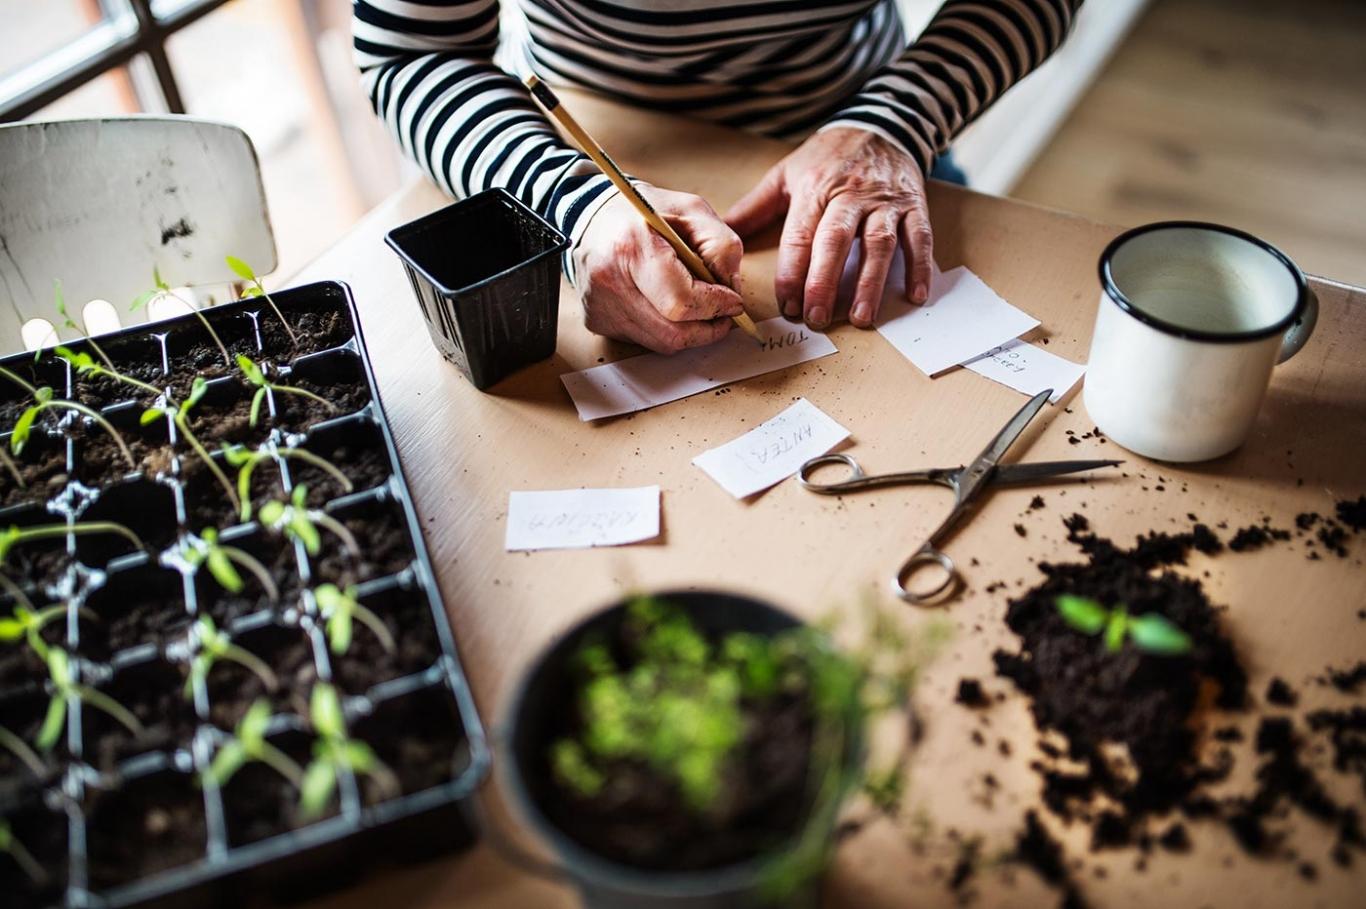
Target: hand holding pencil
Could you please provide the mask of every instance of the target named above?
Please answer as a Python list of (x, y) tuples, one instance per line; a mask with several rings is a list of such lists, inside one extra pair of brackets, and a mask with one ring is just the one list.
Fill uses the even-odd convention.
[[(759, 336), (753, 322), (734, 298), (726, 299), (724, 282), (718, 281), (703, 259), (625, 176), (606, 152), (578, 123), (566, 110), (550, 88), (535, 76), (530, 76), (526, 83), (533, 96), (560, 124), (578, 146), (606, 175), (649, 227), (667, 241), (691, 275), (699, 281), (718, 286), (704, 295), (717, 297), (716, 312), (728, 311), (735, 324), (757, 341)], [(667, 339), (662, 345), (666, 350), (695, 344), (687, 343), (692, 338), (677, 338), (679, 344)], [(681, 202), (690, 198), (686, 194), (655, 191), (662, 198), (678, 197)], [(699, 334), (695, 331), (690, 334), (705, 343), (705, 333)], [(589, 311), (590, 325), (594, 314), (585, 299), (586, 307)]]

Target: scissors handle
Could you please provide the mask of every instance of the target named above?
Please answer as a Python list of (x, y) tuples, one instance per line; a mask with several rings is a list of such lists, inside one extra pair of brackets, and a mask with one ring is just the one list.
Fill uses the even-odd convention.
[[(825, 495), (835, 495), (882, 487), (921, 483), (934, 483), (951, 487), (960, 468), (946, 469), (938, 468), (868, 476), (852, 456), (840, 453), (832, 453), (813, 458), (805, 462), (798, 472), (798, 479), (801, 486), (808, 491)], [(848, 470), (840, 479), (824, 481), (813, 479), (813, 475), (820, 469), (832, 465), (842, 465)]]
[[(929, 605), (942, 601), (955, 593), (961, 578), (955, 563), (948, 555), (927, 542), (918, 550), (908, 557), (892, 580), (893, 591), (903, 600), (914, 605)], [(927, 590), (918, 590), (912, 585), (917, 574), (921, 575), (936, 569), (944, 574), (942, 578), (935, 586)]]

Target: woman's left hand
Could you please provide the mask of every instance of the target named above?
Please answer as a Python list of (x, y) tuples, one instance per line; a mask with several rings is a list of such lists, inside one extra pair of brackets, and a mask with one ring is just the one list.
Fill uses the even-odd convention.
[(919, 305), (928, 298), (932, 258), (932, 235), (920, 166), (895, 144), (870, 131), (839, 127), (818, 132), (769, 170), (760, 183), (733, 206), (725, 219), (742, 238), (747, 238), (785, 214), (774, 289), (781, 312), (792, 319), (801, 316), (811, 328), (825, 329), (833, 317), (841, 276), (855, 238), (862, 240), (862, 256), (849, 321), (862, 329), (873, 326), (898, 243), (904, 249), (908, 298)]

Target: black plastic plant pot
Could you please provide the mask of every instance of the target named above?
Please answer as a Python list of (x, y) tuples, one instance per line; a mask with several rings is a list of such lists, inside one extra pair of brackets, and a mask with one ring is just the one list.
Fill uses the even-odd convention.
[[(761, 891), (774, 854), (766, 854), (735, 864), (698, 871), (666, 872), (637, 868), (606, 859), (569, 836), (554, 824), (546, 810), (554, 786), (547, 756), (562, 719), (573, 711), (576, 688), (571, 673), (570, 662), (584, 641), (597, 636), (611, 641), (623, 622), (629, 601), (623, 601), (587, 618), (542, 654), (521, 681), (504, 722), (504, 785), (517, 809), (543, 841), (551, 845), (562, 866), (556, 869), (573, 881), (588, 909), (751, 909), (768, 905)], [(771, 635), (800, 625), (796, 618), (766, 603), (738, 595), (716, 592), (683, 591), (658, 594), (658, 598), (686, 610), (696, 627), (710, 639), (740, 631)], [(786, 907), (814, 906), (819, 902), (815, 880), (804, 891), (784, 896), (781, 904)]]
[[(282, 383), (325, 396), (330, 408), (304, 396), (272, 391), (252, 420), (250, 388), (228, 366), (194, 315), (126, 329), (97, 340), (121, 369), (149, 385), (178, 394), (199, 376), (210, 382), (185, 427), (141, 418), (152, 397), (145, 386), (80, 375), (48, 351), (0, 359), (7, 370), (51, 384), (60, 400), (91, 401), (118, 434), (86, 418), (40, 416), (22, 484), (0, 470), (0, 527), (43, 532), (13, 544), (0, 568), (12, 585), (0, 598), (0, 619), (23, 597), (49, 616), (40, 633), (48, 647), (65, 651), (70, 677), (94, 695), (73, 695), (49, 749), (38, 745), (49, 701), (48, 664), (14, 644), (0, 647), (0, 784), (0, 821), (46, 869), (39, 875), (0, 850), (0, 907), (7, 909), (230, 905), (313, 895), (351, 881), (377, 863), (463, 847), (473, 840), (465, 809), (490, 760), (375, 382), (349, 288), (322, 283), (271, 294), (297, 338), (261, 298), (225, 304), (205, 311), (225, 340)], [(222, 786), (208, 770), (233, 728), (258, 697), (272, 707), (270, 734), (300, 762), (308, 761), (316, 734), (309, 724), (309, 696), (320, 681), (337, 689), (347, 736), (368, 736), (401, 785), (397, 788), (339, 770), (331, 804), (318, 815), (302, 815), (294, 783), (259, 766)], [(333, 515), (357, 541), (358, 553), (326, 531), (317, 551), (258, 521), (263, 502), (289, 500), (301, 484), (314, 515)], [(311, 590), (330, 581), (361, 603), (388, 635), (358, 623), (349, 646), (329, 647), (325, 615)], [(221, 447), (242, 443), (259, 455), (249, 486), (257, 512), (249, 523), (205, 460), (234, 473)], [(234, 590), (190, 558), (209, 537), (253, 562)], [(207, 620), (261, 669), (222, 659), (197, 677), (190, 666)], [(0, 418), (18, 419), (24, 399), (2, 382)], [(296, 456), (299, 450), (330, 460), (345, 481)]]
[(512, 195), (496, 187), (390, 231), (385, 239), (402, 259), (434, 343), (446, 359), (457, 365), (477, 388), (484, 390), (521, 368), (551, 356), (555, 351), (559, 292), (559, 255), (569, 244), (563, 235)]

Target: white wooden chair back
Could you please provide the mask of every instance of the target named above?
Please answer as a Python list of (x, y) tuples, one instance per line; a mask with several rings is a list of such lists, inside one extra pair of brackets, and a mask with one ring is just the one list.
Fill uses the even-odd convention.
[[(180, 116), (134, 116), (0, 125), (0, 355), (32, 347), (34, 336), (54, 344), (52, 331), (32, 320), (57, 323), (53, 283), (60, 281), (69, 312), (80, 322), (88, 301), (107, 300), (113, 307), (92, 304), (87, 315), (93, 334), (158, 317), (156, 310), (130, 312), (129, 303), (153, 286), (153, 267), (171, 287), (225, 285), (239, 280), (226, 265), (225, 255), (237, 255), (263, 276), (276, 269), (276, 252), (256, 152), (245, 132), (235, 126)], [(57, 325), (56, 336), (68, 340), (76, 333)]]

